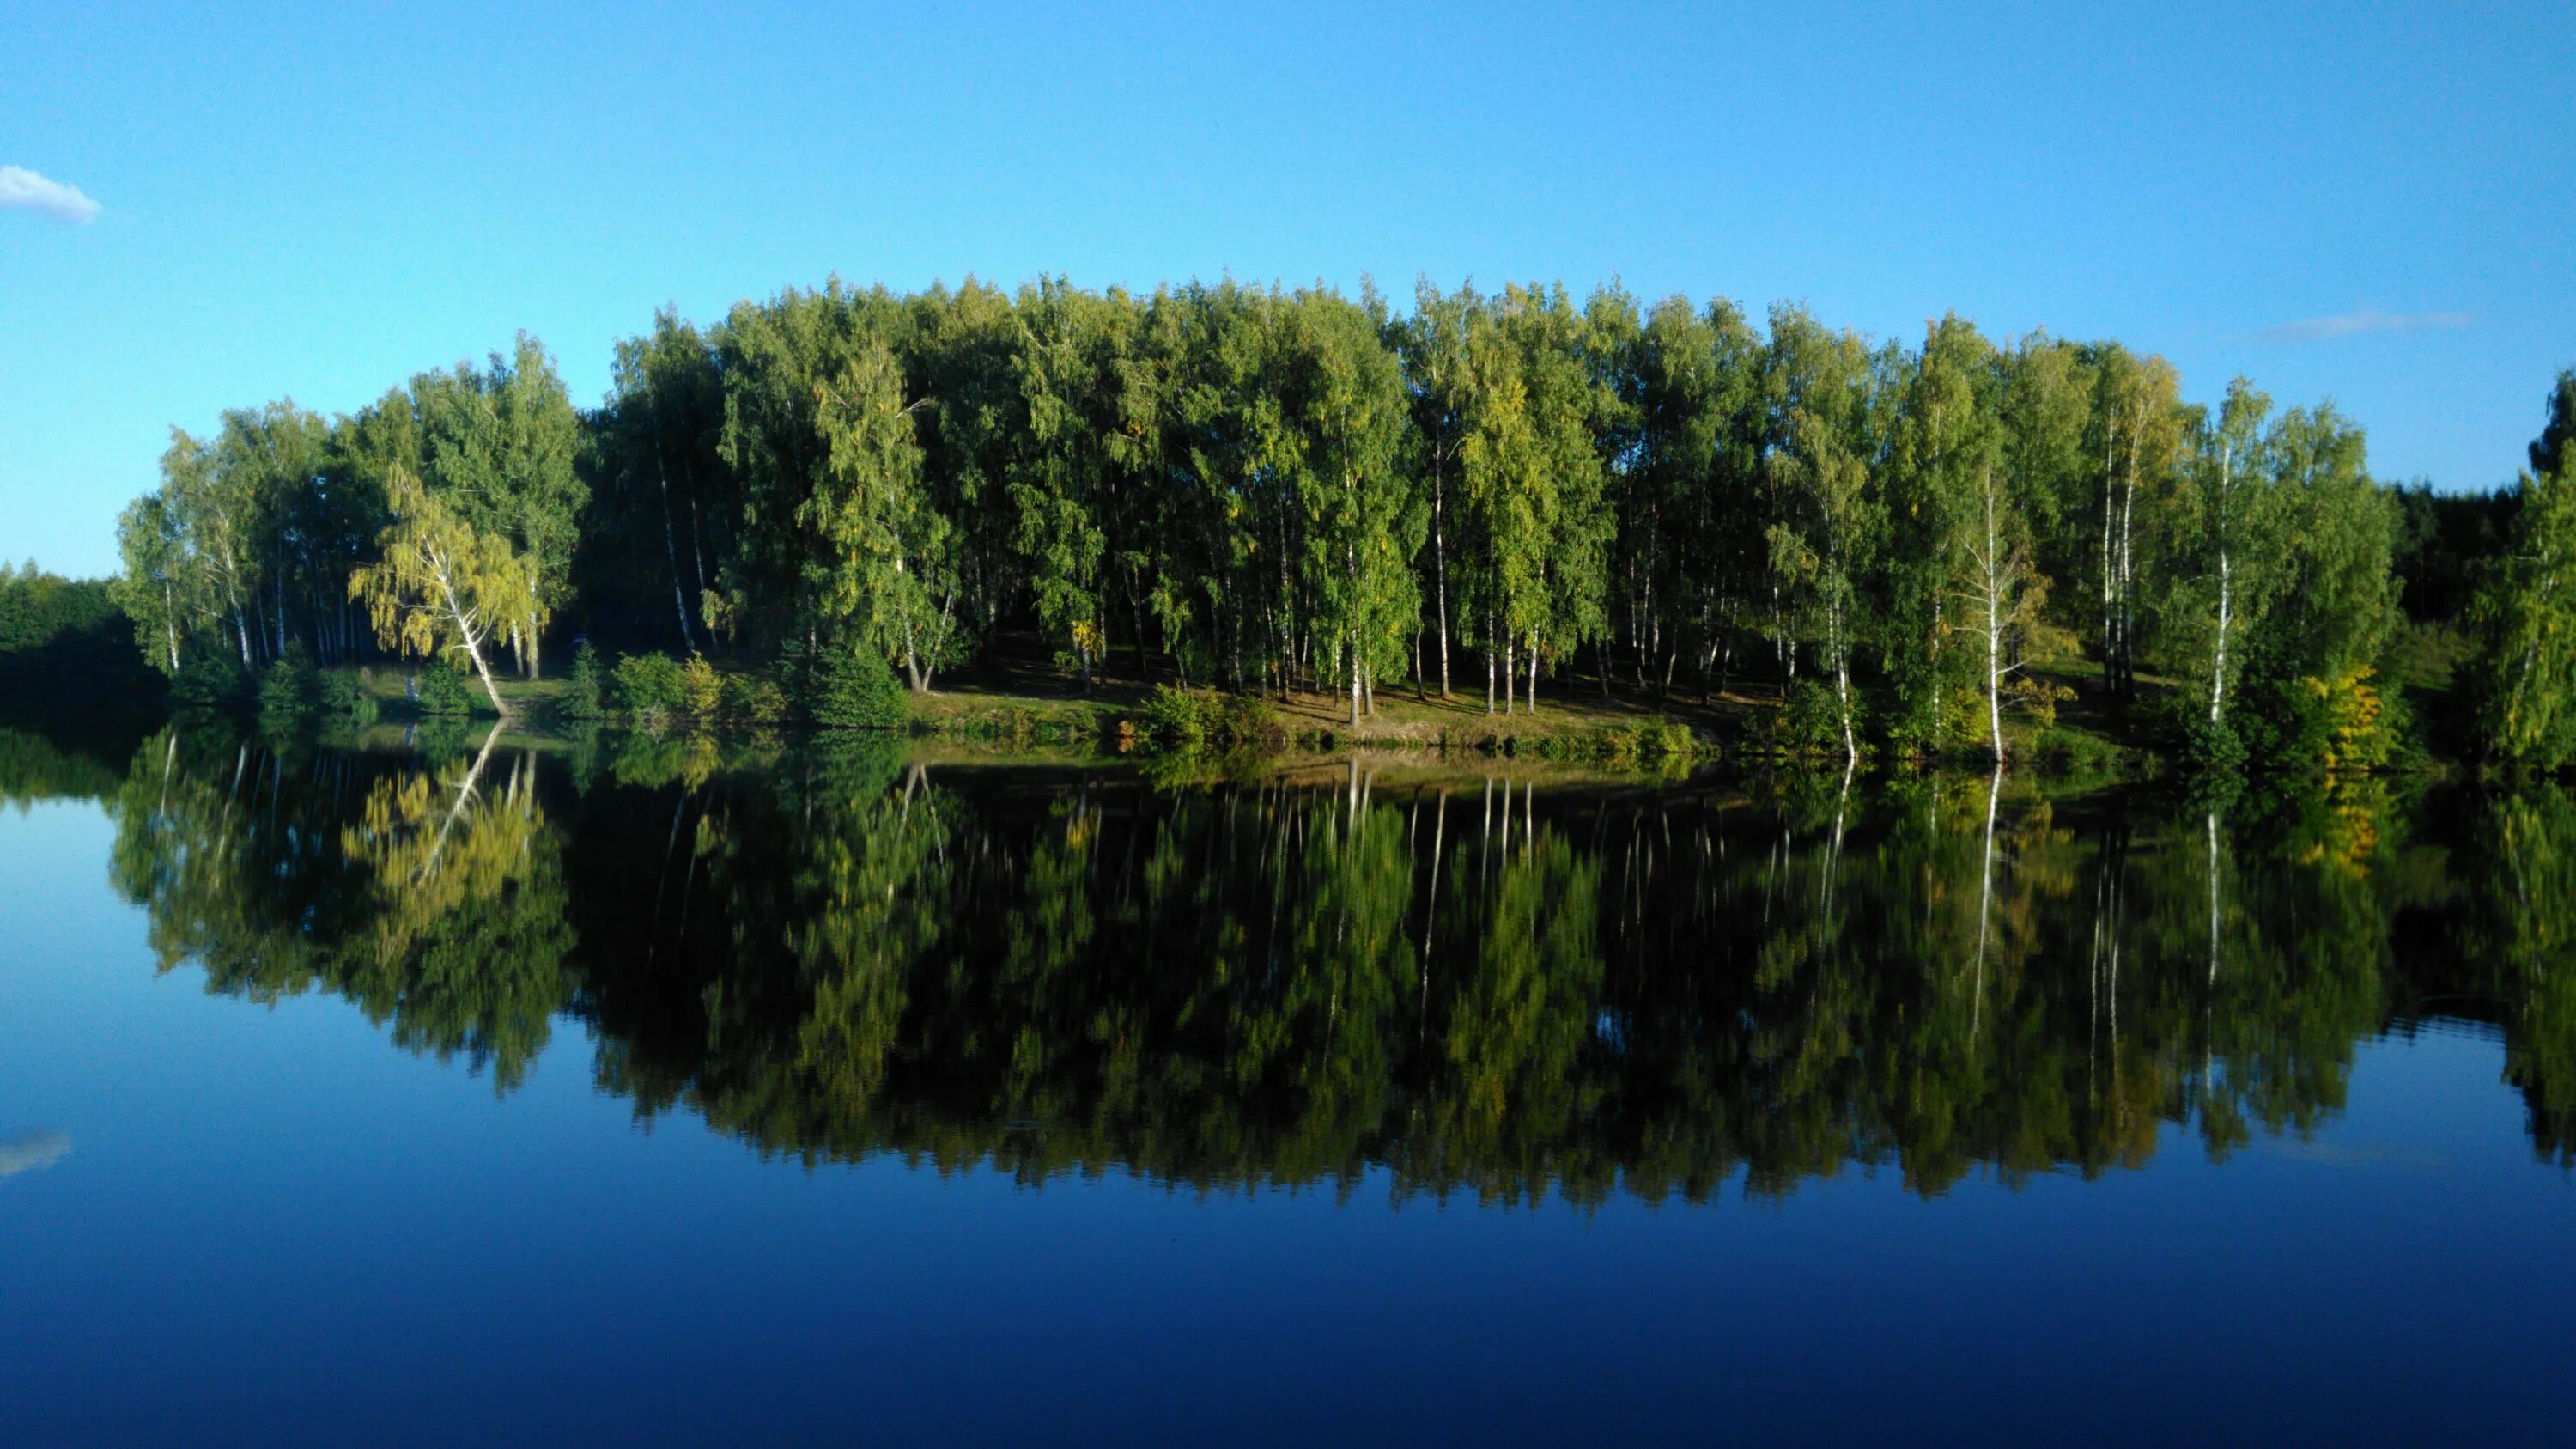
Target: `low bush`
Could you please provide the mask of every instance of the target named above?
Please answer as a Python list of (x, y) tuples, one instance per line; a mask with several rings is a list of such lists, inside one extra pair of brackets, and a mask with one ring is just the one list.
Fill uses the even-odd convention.
[(678, 669), (679, 708), (694, 722), (711, 722), (719, 716), (723, 694), (723, 679), (703, 656), (694, 654)]
[(1224, 694), (1214, 690), (1182, 688), (1167, 684), (1157, 686), (1142, 707), (1144, 732), (1159, 744), (1175, 748), (1193, 748), (1211, 745), (1259, 745), (1279, 742), (1283, 732), (1271, 703), (1256, 696)]
[(1773, 746), (1780, 754), (1795, 757), (1811, 757), (1843, 753), (1841, 706), (1832, 690), (1811, 679), (1797, 682), (1773, 722)]
[[(607, 714), (654, 733), (681, 728), (697, 732), (724, 722), (768, 729), (784, 723), (792, 709), (787, 692), (763, 673), (720, 671), (701, 655), (681, 661), (657, 653), (625, 657), (607, 672)], [(818, 724), (849, 728), (862, 720), (879, 723), (883, 705), (869, 707), (864, 702), (874, 684), (865, 679), (845, 675), (835, 696), (830, 679), (808, 684), (809, 712)], [(879, 684), (890, 690), (898, 721), (905, 698), (882, 661), (878, 661)]]
[(1222, 707), (1212, 690), (1182, 688), (1168, 684), (1155, 687), (1142, 708), (1147, 732), (1156, 742), (1179, 749), (1206, 745), (1222, 719)]
[(565, 695), (565, 711), (574, 718), (589, 719), (600, 717), (605, 711), (610, 683), (607, 667), (596, 647), (585, 641), (576, 649)]
[(885, 659), (873, 649), (833, 650), (807, 672), (805, 709), (815, 724), (828, 729), (893, 729), (909, 721), (909, 702), (904, 688)]
[(365, 692), (363, 676), (356, 669), (342, 668), (325, 673), (321, 679), (319, 695), (320, 706), (325, 718), (364, 725), (373, 722), (378, 712), (377, 702)]
[(788, 700), (778, 685), (763, 676), (749, 674), (733, 674), (723, 678), (719, 700), (719, 713), (728, 720), (761, 728), (773, 728), (783, 721), (789, 710)]
[(473, 712), (475, 687), (464, 670), (444, 661), (433, 661), (419, 667), (413, 677), (414, 700), (423, 714), (434, 716), (461, 716)]
[(664, 654), (649, 653), (630, 656), (618, 661), (612, 672), (612, 701), (616, 712), (645, 728), (654, 729), (678, 723), (691, 712), (687, 708), (688, 693), (679, 664)]
[(290, 645), (284, 655), (271, 663), (261, 676), (257, 693), (258, 708), (263, 720), (271, 724), (290, 724), (308, 718), (316, 712), (321, 702), (320, 679), (309, 654), (300, 642)]
[(208, 710), (232, 709), (244, 703), (248, 695), (248, 676), (234, 660), (207, 650), (186, 655), (180, 669), (170, 682), (170, 692), (173, 702), (184, 708)]

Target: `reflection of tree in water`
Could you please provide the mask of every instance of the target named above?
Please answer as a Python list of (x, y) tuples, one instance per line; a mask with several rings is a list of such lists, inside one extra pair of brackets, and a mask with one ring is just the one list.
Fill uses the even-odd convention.
[[(1704, 1195), (1739, 1169), (1766, 1192), (1849, 1163), (1899, 1162), (1915, 1188), (1934, 1193), (1981, 1166), (2006, 1176), (2142, 1163), (2165, 1122), (2208, 1116), (2224, 1152), (2247, 1128), (2303, 1129), (2337, 1104), (2352, 1042), (2377, 1028), (2381, 935), (2347, 938), (2353, 923), (2385, 919), (2366, 872), (2318, 871), (2296, 838), (2270, 848), (2251, 882), (2178, 819), (2151, 833), (2116, 809), (2075, 823), (1990, 781), (1921, 783), (1872, 808), (1835, 778), (1758, 799), (1695, 792), (1545, 803), (1523, 785), (1386, 790), (1358, 769), (1338, 788), (1243, 787), (1155, 794), (1107, 777), (1019, 791), (965, 776), (962, 796), (912, 771), (859, 801), (713, 784), (703, 809), (783, 851), (728, 859), (722, 920), (778, 922), (772, 942), (673, 942), (702, 978), (634, 999), (724, 1001), (729, 1015), (702, 1033), (672, 1032), (656, 1069), (712, 1119), (767, 1146), (830, 1157), (896, 1148), (954, 1163), (991, 1157), (1026, 1175), (1119, 1163), (1185, 1183), (1349, 1181), (1380, 1162), (1410, 1189)], [(2212, 978), (2206, 903), (2215, 871), (2232, 900), (2219, 933), (2228, 968)], [(754, 999), (793, 1027), (743, 1032), (738, 1005)], [(601, 1008), (622, 1011), (620, 982), (594, 971)]]
[[(1375, 1165), (1403, 1192), (1705, 1198), (1736, 1175), (1764, 1194), (1852, 1166), (1895, 1166), (1913, 1191), (1938, 1194), (1967, 1174), (2097, 1173), (2146, 1161), (2166, 1124), (2187, 1124), (2221, 1157), (2263, 1132), (2308, 1131), (2340, 1108), (2354, 1047), (2420, 999), (2493, 1001), (2543, 1151), (2566, 1156), (2576, 1019), (2566, 940), (2576, 813), (2558, 793), (2471, 810), (2460, 864), (2412, 836), (2409, 810), (2368, 789), (2205, 811), (2035, 797), (2010, 780), (1801, 778), (1771, 784), (1548, 794), (1504, 777), (1399, 784), (1354, 764), (1323, 785), (1263, 781), (1160, 791), (1121, 771), (995, 772), (924, 766), (863, 743), (789, 752), (745, 768), (702, 746), (592, 749), (581, 782), (483, 739), (434, 773), (329, 751), (298, 759), (167, 736), (141, 751), (119, 796), (118, 882), (149, 907), (162, 961), (202, 960), (216, 988), (264, 998), (320, 987), (347, 995), (414, 1049), (464, 1053), (513, 1084), (565, 1009), (593, 1028), (598, 1080), (649, 1116), (683, 1110), (762, 1149), (822, 1162), (893, 1150), (947, 1167), (984, 1160), (1029, 1179), (1123, 1166), (1178, 1185), (1353, 1185)], [(2392, 951), (2395, 936), (2471, 943), (2465, 956)]]
[(435, 775), (339, 750), (287, 756), (242, 742), (189, 739), (172, 730), (142, 749), (116, 801), (119, 831), (111, 866), (116, 885), (148, 910), (153, 945), (163, 971), (191, 959), (206, 969), (210, 990), (270, 1002), (315, 989), (350, 998), (406, 1047), (491, 1067), (498, 1089), (513, 1087), (549, 1039), (552, 1018), (570, 996), (563, 963), (571, 945), (556, 837), (536, 801), (534, 760), (518, 751), (496, 760), (493, 740)]
[(2478, 815), (2470, 852), (2473, 905), (2464, 958), (2480, 978), (2463, 984), (2475, 995), (2502, 1003), (2506, 1049), (2505, 1079), (2524, 1096), (2536, 1150), (2545, 1159), (2576, 1167), (2576, 801), (2562, 790), (2521, 791), (2497, 799)]

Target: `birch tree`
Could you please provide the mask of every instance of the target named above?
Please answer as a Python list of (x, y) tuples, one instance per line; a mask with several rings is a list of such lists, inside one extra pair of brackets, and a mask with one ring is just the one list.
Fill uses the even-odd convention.
[(667, 309), (655, 313), (653, 330), (616, 344), (608, 403), (592, 421), (591, 436), (603, 459), (598, 482), (615, 493), (592, 510), (599, 523), (582, 539), (585, 555), (615, 529), (629, 552), (652, 559), (651, 566), (635, 566), (637, 592), (668, 600), (667, 616), (682, 648), (696, 651), (735, 512), (721, 482), (723, 469), (713, 453), (722, 418), (722, 393), (713, 350), (698, 329)]
[(1421, 278), (1416, 285), (1413, 314), (1389, 329), (1412, 407), (1411, 447), (1426, 498), (1429, 554), (1426, 564), (1441, 698), (1451, 696), (1452, 603), (1456, 595), (1451, 574), (1461, 536), (1456, 511), (1468, 407), (1466, 392), (1470, 332), (1481, 305), (1470, 286), (1445, 295)]
[(1867, 464), (1833, 417), (1798, 406), (1791, 410), (1788, 445), (1770, 459), (1786, 511), (1767, 531), (1772, 570), (1781, 587), (1796, 634), (1811, 641), (1819, 664), (1832, 682), (1846, 762), (1856, 763), (1860, 757), (1851, 666), (1863, 584), (1878, 544), (1879, 508), (1871, 493)]
[(379, 537), (379, 561), (355, 570), (348, 584), (349, 597), (365, 603), (380, 646), (403, 656), (461, 655), (482, 683), (497, 714), (507, 719), (513, 712), (498, 692), (491, 668), (491, 645), (500, 632), (524, 623), (542, 628), (546, 613), (531, 591), (530, 571), (501, 534), (475, 528), (407, 468), (396, 467), (388, 477), (387, 505), (393, 519)]
[(2191, 666), (2195, 688), (2206, 693), (2204, 721), (2211, 731), (2225, 730), (2233, 688), (2246, 659), (2243, 640), (2261, 621), (2270, 601), (2276, 514), (2263, 447), (2271, 400), (2241, 377), (2232, 382), (2217, 412), (2196, 427), (2191, 465), (2175, 508), (2174, 595), (2179, 606), (2167, 609), (2178, 662)]
[(2035, 574), (2025, 516), (2006, 471), (1990, 455), (1981, 461), (1968, 516), (1954, 543), (1954, 595), (1968, 607), (1964, 622), (1981, 642), (1979, 670), (1987, 717), (1987, 745), (1998, 766), (2008, 757), (2002, 723), (2004, 686), (2025, 665), (2024, 653), (2043, 600), (2045, 582)]
[[(1981, 607), (1965, 618), (1959, 610), (1997, 580), (1973, 560), (1985, 537), (1984, 501), (1995, 480), (1997, 361), (1994, 348), (1971, 324), (1953, 315), (1929, 326), (1924, 347), (1905, 370), (1897, 395), (1887, 483), (1890, 534), (1880, 655), (1893, 688), (1891, 734), (1903, 749), (1928, 754), (1950, 747), (1959, 721), (1951, 716), (1956, 691), (1973, 685), (1980, 695), (1992, 681), (1981, 678), (1976, 641), (1986, 626)], [(1997, 518), (1997, 541), (2016, 536), (2018, 517), (2008, 511)], [(1993, 561), (1999, 570), (2008, 556), (1998, 553)]]
[(2522, 474), (2515, 489), (2519, 504), (2505, 553), (2490, 565), (2473, 601), (2470, 619), (2479, 652), (2474, 669), (2474, 724), (2480, 746), (2490, 758), (2509, 766), (2554, 772), (2576, 760), (2576, 595), (2569, 582), (2576, 577), (2576, 453), (2534, 445), (2534, 457), (2552, 462), (2552, 471)]
[(176, 677), (181, 667), (181, 640), (187, 608), (182, 591), (193, 594), (193, 586), (184, 580), (189, 558), (175, 517), (160, 494), (154, 492), (133, 500), (119, 517), (118, 538), (122, 570), (114, 585), (117, 601), (133, 622), (136, 640), (146, 660), (169, 677)]
[(1301, 441), (1297, 488), (1313, 627), (1340, 658), (1353, 729), (1372, 708), (1377, 680), (1403, 667), (1404, 643), (1421, 616), (1412, 565), (1425, 529), (1427, 510), (1418, 507), (1399, 459), (1407, 404), (1395, 357), (1381, 344), (1382, 323), (1361, 307), (1327, 293), (1307, 292), (1294, 299), (1296, 379), (1288, 422)]
[(462, 362), (451, 372), (431, 372), (415, 380), (412, 391), (423, 433), (422, 476), (472, 528), (505, 537), (527, 575), (526, 609), (519, 617), (493, 621), (494, 636), (510, 648), (524, 673), (533, 677), (540, 668), (540, 637), (545, 621), (571, 597), (571, 568), (587, 489), (573, 466), (580, 423), (550, 356), (536, 339), (521, 332), (508, 359), (493, 353), (484, 369)]
[(956, 529), (931, 503), (925, 492), (922, 454), (895, 357), (882, 342), (870, 341), (838, 376), (819, 391), (816, 420), (829, 451), (824, 479), (795, 514), (795, 522), (815, 539), (805, 580), (809, 606), (845, 644), (876, 649), (899, 662), (913, 693), (926, 693), (937, 671), (952, 658), (959, 598)]
[(1013, 548), (1026, 577), (1042, 632), (1076, 668), (1083, 689), (1090, 692), (1106, 636), (1109, 497), (1114, 429), (1103, 427), (1103, 394), (1111, 390), (1099, 364), (1108, 342), (1096, 300), (1059, 284), (1025, 290), (1015, 321), (1015, 352), (1011, 362), (1020, 441), (1005, 468), (1013, 517)]

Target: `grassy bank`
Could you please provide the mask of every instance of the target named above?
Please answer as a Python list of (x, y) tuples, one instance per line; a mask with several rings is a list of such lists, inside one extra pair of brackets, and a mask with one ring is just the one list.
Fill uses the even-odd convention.
[[(889, 727), (949, 750), (991, 757), (1230, 755), (1300, 757), (1465, 755), (1612, 770), (1664, 772), (1717, 761), (1840, 767), (1839, 753), (1797, 750), (1780, 692), (1767, 686), (1668, 696), (1584, 678), (1542, 692), (1538, 704), (1489, 709), (1482, 691), (1382, 690), (1354, 726), (1346, 694), (1300, 690), (1243, 695), (1102, 675), (1088, 692), (1049, 669), (1022, 667), (958, 672), (929, 692), (902, 696)], [(2155, 756), (2127, 740), (2091, 671), (2075, 667), (2049, 676), (2064, 700), (2052, 722), (2023, 722), (2014, 729), (2016, 767), (2061, 775), (2130, 779), (2156, 770)], [(752, 720), (622, 712), (614, 690), (596, 697), (563, 671), (536, 678), (495, 676), (512, 716), (508, 733), (539, 739), (580, 733), (601, 719), (676, 735), (705, 732), (733, 735), (794, 732), (795, 718)], [(434, 711), (411, 689), (414, 669), (382, 663), (352, 670), (367, 714), (387, 725), (491, 720), (491, 706), (478, 685)], [(723, 678), (776, 682), (765, 670), (719, 665)]]

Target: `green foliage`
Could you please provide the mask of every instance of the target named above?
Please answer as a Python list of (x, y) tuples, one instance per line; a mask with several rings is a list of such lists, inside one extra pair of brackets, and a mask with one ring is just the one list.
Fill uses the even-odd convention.
[(1157, 743), (1182, 750), (1204, 746), (1245, 746), (1273, 744), (1283, 738), (1275, 710), (1259, 697), (1226, 693), (1210, 689), (1189, 689), (1163, 684), (1151, 692), (1142, 709), (1144, 732)]
[[(1075, 683), (1337, 693), (1362, 731), (1378, 691), (1417, 673), (1447, 696), (1481, 667), (1497, 714), (1567, 687), (1764, 698), (1808, 679), (1830, 691), (1838, 754), (1875, 747), (1926, 760), (2049, 737), (2058, 697), (2025, 676), (2080, 639), (2112, 729), (2173, 689), (2223, 720), (2264, 769), (2406, 756), (2394, 707), (2372, 729), (2298, 724), (2309, 680), (2333, 695), (2374, 665), (2398, 688), (2440, 689), (2388, 653), (2399, 610), (2436, 625), (2458, 606), (2519, 505), (2388, 489), (2369, 475), (2360, 429), (2326, 406), (2282, 411), (2241, 379), (2210, 409), (2190, 405), (2171, 366), (2106, 341), (1990, 340), (1953, 315), (1915, 339), (1867, 339), (1784, 305), (1759, 325), (1732, 303), (1641, 302), (1618, 287), (1419, 288), (1400, 318), (1376, 292), (1199, 282), (1139, 294), (1042, 278), (1023, 288), (792, 288), (700, 327), (666, 311), (618, 348), (606, 405), (578, 414), (541, 345), (420, 377), (353, 415), (328, 421), (285, 403), (227, 412), (212, 436), (173, 435), (159, 487), (120, 520), (122, 648), (167, 674), (221, 656), (255, 678), (295, 643), (337, 668), (367, 646), (345, 603), (360, 598), (381, 648), (460, 656), (502, 709), (495, 671), (533, 674), (557, 613), (602, 638), (666, 645), (680, 661), (641, 706), (676, 722), (759, 715), (764, 702), (726, 697), (730, 673), (774, 671), (809, 714), (828, 681), (795, 655), (875, 653), (918, 695), (1012, 628), (1038, 635), (986, 660), (999, 674), (1051, 660)], [(2546, 708), (2470, 670), (2495, 758), (2548, 759)], [(2483, 587), (2486, 638), (2521, 630), (2546, 573), (2524, 568)], [(601, 667), (576, 664), (565, 711), (636, 710)], [(2574, 392), (2562, 384), (2534, 456), (2558, 464)], [(1778, 725), (1784, 749), (1817, 749), (1804, 716)], [(0, 585), (0, 672), (16, 607)]]
[(377, 701), (366, 692), (363, 676), (355, 669), (333, 669), (320, 673), (317, 699), (322, 715), (327, 719), (363, 725), (372, 723), (380, 713)]
[(677, 678), (679, 712), (696, 721), (711, 721), (718, 717), (723, 691), (723, 681), (704, 656), (693, 655), (680, 665)]
[(546, 612), (532, 582), (534, 561), (521, 556), (503, 532), (473, 523), (470, 511), (431, 491), (419, 476), (397, 465), (387, 476), (386, 506), (391, 518), (377, 539), (379, 558), (348, 575), (347, 597), (365, 601), (379, 644), (404, 656), (452, 657), (478, 675), (495, 713), (511, 714), (491, 677), (490, 653), (504, 627), (524, 627), (532, 635), (543, 626)]
[[(719, 671), (701, 655), (678, 661), (661, 654), (639, 654), (620, 659), (610, 673), (607, 713), (651, 732), (703, 732), (722, 723), (769, 730), (784, 722), (791, 710), (787, 695), (776, 683), (759, 673)], [(893, 698), (900, 707), (903, 697), (898, 685)]]
[(726, 719), (758, 728), (773, 728), (782, 723), (790, 711), (785, 692), (774, 682), (757, 674), (727, 674), (722, 681), (718, 707), (719, 713)]
[[(464, 530), (490, 541), (516, 562), (515, 586), (506, 597), (494, 595), (486, 603), (479, 626), (498, 639), (518, 635), (521, 657), (529, 659), (550, 617), (571, 601), (571, 567), (588, 490), (574, 466), (583, 424), (543, 344), (522, 331), (507, 358), (495, 352), (481, 369), (467, 363), (415, 377), (408, 404), (419, 425), (420, 456), (403, 471), (418, 473), (427, 494), (441, 500)], [(412, 511), (389, 481), (387, 505), (398, 519)]]
[(1156, 688), (1143, 706), (1147, 731), (1158, 742), (1181, 749), (1207, 744), (1221, 718), (1222, 698), (1209, 690), (1192, 690), (1165, 685)]
[(22, 691), (50, 696), (150, 695), (159, 685), (138, 660), (133, 623), (121, 607), (122, 585), (96, 580), (72, 580), (41, 571), (31, 560), (20, 566), (0, 565), (0, 692)]
[(171, 678), (170, 695), (173, 702), (185, 710), (222, 711), (243, 707), (252, 701), (252, 682), (236, 662), (201, 649), (183, 651), (180, 670)]
[(2518, 490), (2519, 505), (2506, 552), (2486, 570), (2472, 608), (2470, 626), (2478, 651), (2473, 673), (2473, 719), (2479, 747), (2489, 759), (2509, 768), (2556, 772), (2576, 762), (2576, 460), (2561, 460), (2557, 472), (2521, 478)]
[(110, 584), (98, 581), (76, 581), (41, 571), (32, 559), (19, 566), (0, 564), (0, 657), (18, 656), (44, 650), (65, 636), (100, 631), (119, 619), (119, 610)]
[(271, 663), (261, 676), (257, 691), (258, 708), (263, 720), (273, 724), (293, 724), (309, 718), (322, 708), (321, 680), (308, 653), (298, 647), (291, 647), (284, 655)]
[(2223, 718), (2213, 722), (2203, 711), (2190, 710), (2182, 723), (2183, 739), (2180, 761), (2187, 779), (2212, 779), (2233, 777), (2243, 769), (2248, 759), (2248, 749), (2232, 722)]
[(909, 705), (906, 692), (883, 656), (868, 648), (828, 651), (808, 673), (804, 708), (815, 724), (826, 729), (901, 729), (909, 720)]
[(1650, 768), (1679, 773), (1702, 752), (1689, 727), (1672, 720), (1656, 719), (1625, 722), (1578, 731), (1542, 730), (1529, 739), (1514, 737), (1515, 750), (1525, 743), (1540, 758), (1553, 761), (1597, 764), (1617, 769)]
[(691, 691), (680, 664), (666, 655), (651, 653), (622, 657), (613, 668), (611, 696), (617, 714), (649, 728), (678, 723), (696, 714), (691, 705)]
[(600, 718), (607, 711), (611, 681), (609, 669), (595, 646), (585, 641), (577, 647), (567, 681), (565, 709), (573, 718), (586, 720)]
[(916, 690), (925, 688), (934, 672), (954, 658), (957, 584), (956, 530), (927, 494), (921, 445), (905, 401), (901, 367), (889, 346), (873, 339), (820, 386), (816, 424), (826, 449), (827, 465), (818, 485), (796, 510), (793, 521), (812, 538), (801, 580), (808, 618), (820, 621), (824, 633), (855, 647), (887, 653), (902, 663)]
[(1772, 745), (1777, 752), (1791, 757), (1812, 758), (1843, 754), (1843, 707), (1832, 690), (1813, 679), (1801, 679), (1793, 688), (1773, 722)]
[(429, 662), (419, 667), (412, 676), (417, 707), (423, 715), (452, 717), (471, 714), (474, 702), (474, 685), (464, 671), (447, 662)]

